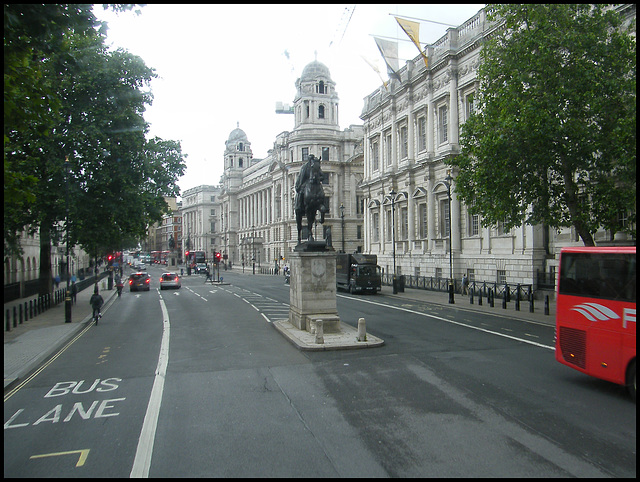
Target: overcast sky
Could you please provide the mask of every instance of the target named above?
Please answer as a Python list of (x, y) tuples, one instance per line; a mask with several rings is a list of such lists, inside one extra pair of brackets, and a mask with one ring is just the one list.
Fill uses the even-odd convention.
[(419, 55), (417, 49), (400, 28), (392, 14), (431, 21), (420, 21), (420, 40), (422, 44), (435, 42), (446, 33), (447, 24), (458, 26), (476, 14), (484, 4), (444, 5), (348, 5), (342, 4), (310, 5), (186, 5), (151, 4), (140, 8), (140, 16), (132, 11), (116, 14), (97, 5), (94, 10), (98, 18), (109, 22), (107, 44), (125, 49), (143, 59), (147, 66), (154, 68), (159, 77), (152, 82), (153, 104), (144, 115), (150, 125), (150, 135), (180, 141), (188, 169), (178, 183), (182, 191), (204, 184), (217, 185), (222, 174), (225, 142), (237, 124), (247, 135), (255, 158), (265, 158), (279, 132), (294, 130), (293, 115), (275, 114), (276, 101), (292, 105), (296, 93), (295, 82), (306, 65), (316, 59), (328, 67), (339, 97), (339, 123), (342, 130), (353, 124), (360, 124), (364, 98), (383, 84), (377, 73), (362, 59), (361, 54), (379, 64), (383, 77), (387, 80), (386, 71), (372, 35), (398, 38), (400, 66)]

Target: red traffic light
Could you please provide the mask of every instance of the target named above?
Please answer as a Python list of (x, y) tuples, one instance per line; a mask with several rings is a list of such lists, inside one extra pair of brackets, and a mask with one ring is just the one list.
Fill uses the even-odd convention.
[(215, 261), (216, 263), (220, 262), (221, 258), (221, 253), (219, 252), (215, 252)]

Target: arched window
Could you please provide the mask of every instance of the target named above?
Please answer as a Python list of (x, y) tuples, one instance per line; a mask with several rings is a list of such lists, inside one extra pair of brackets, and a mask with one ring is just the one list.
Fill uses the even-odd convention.
[(318, 109), (318, 118), (320, 119), (324, 119), (325, 117), (325, 109), (324, 105), (320, 105)]
[(244, 151), (244, 145), (241, 141), (239, 144), (238, 142), (238, 151)]

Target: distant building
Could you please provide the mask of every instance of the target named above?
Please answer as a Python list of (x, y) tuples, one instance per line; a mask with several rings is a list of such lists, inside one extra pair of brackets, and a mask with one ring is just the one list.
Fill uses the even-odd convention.
[(230, 133), (224, 151), (224, 170), (220, 183), (220, 249), (226, 259), (236, 265), (272, 267), (285, 262), (297, 243), (297, 230), (294, 211), (295, 192), (294, 187), (299, 170), (311, 153), (322, 160), (322, 169), (325, 174), (324, 190), (330, 207), (324, 225), (318, 225), (315, 238), (322, 238), (326, 229), (330, 227), (334, 248), (339, 251), (343, 245), (346, 251), (361, 250), (364, 244), (363, 223), (363, 198), (360, 186), (363, 174), (362, 126), (352, 126), (341, 131), (338, 118), (339, 108), (338, 96), (328, 68), (316, 60), (306, 66), (296, 84), (296, 93), (293, 104), (294, 124), (293, 131), (279, 134), (265, 159), (254, 159), (248, 136), (239, 126)]

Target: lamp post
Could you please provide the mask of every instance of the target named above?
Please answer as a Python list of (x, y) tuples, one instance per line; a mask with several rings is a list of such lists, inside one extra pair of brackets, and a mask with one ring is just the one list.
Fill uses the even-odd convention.
[(345, 207), (343, 203), (341, 203), (340, 208), (341, 216), (342, 236), (342, 253), (345, 253), (345, 228), (344, 213)]
[(252, 233), (253, 231), (252, 240), (252, 261), (253, 275), (255, 275), (255, 234), (256, 236), (255, 226), (252, 226)]
[(70, 272), (69, 265), (70, 267), (69, 244), (69, 181), (70, 165), (67, 155), (65, 158), (65, 193), (66, 215), (65, 225), (66, 235), (66, 283), (65, 306), (65, 323), (72, 323), (72, 303), (70, 289)]
[(447, 170), (447, 175), (444, 181), (447, 188), (448, 202), (449, 240), (449, 263), (450, 271), (448, 291), (449, 291), (449, 303), (454, 305), (454, 286), (453, 282), (452, 261), (452, 235), (451, 212), (451, 184), (453, 180), (451, 176), (451, 170)]
[(397, 290), (396, 267), (396, 252), (395, 229), (395, 196), (397, 193), (392, 189), (390, 192), (392, 208), (392, 238), (393, 270), (393, 276), (392, 281), (393, 289), (393, 293), (397, 294), (398, 290)]

